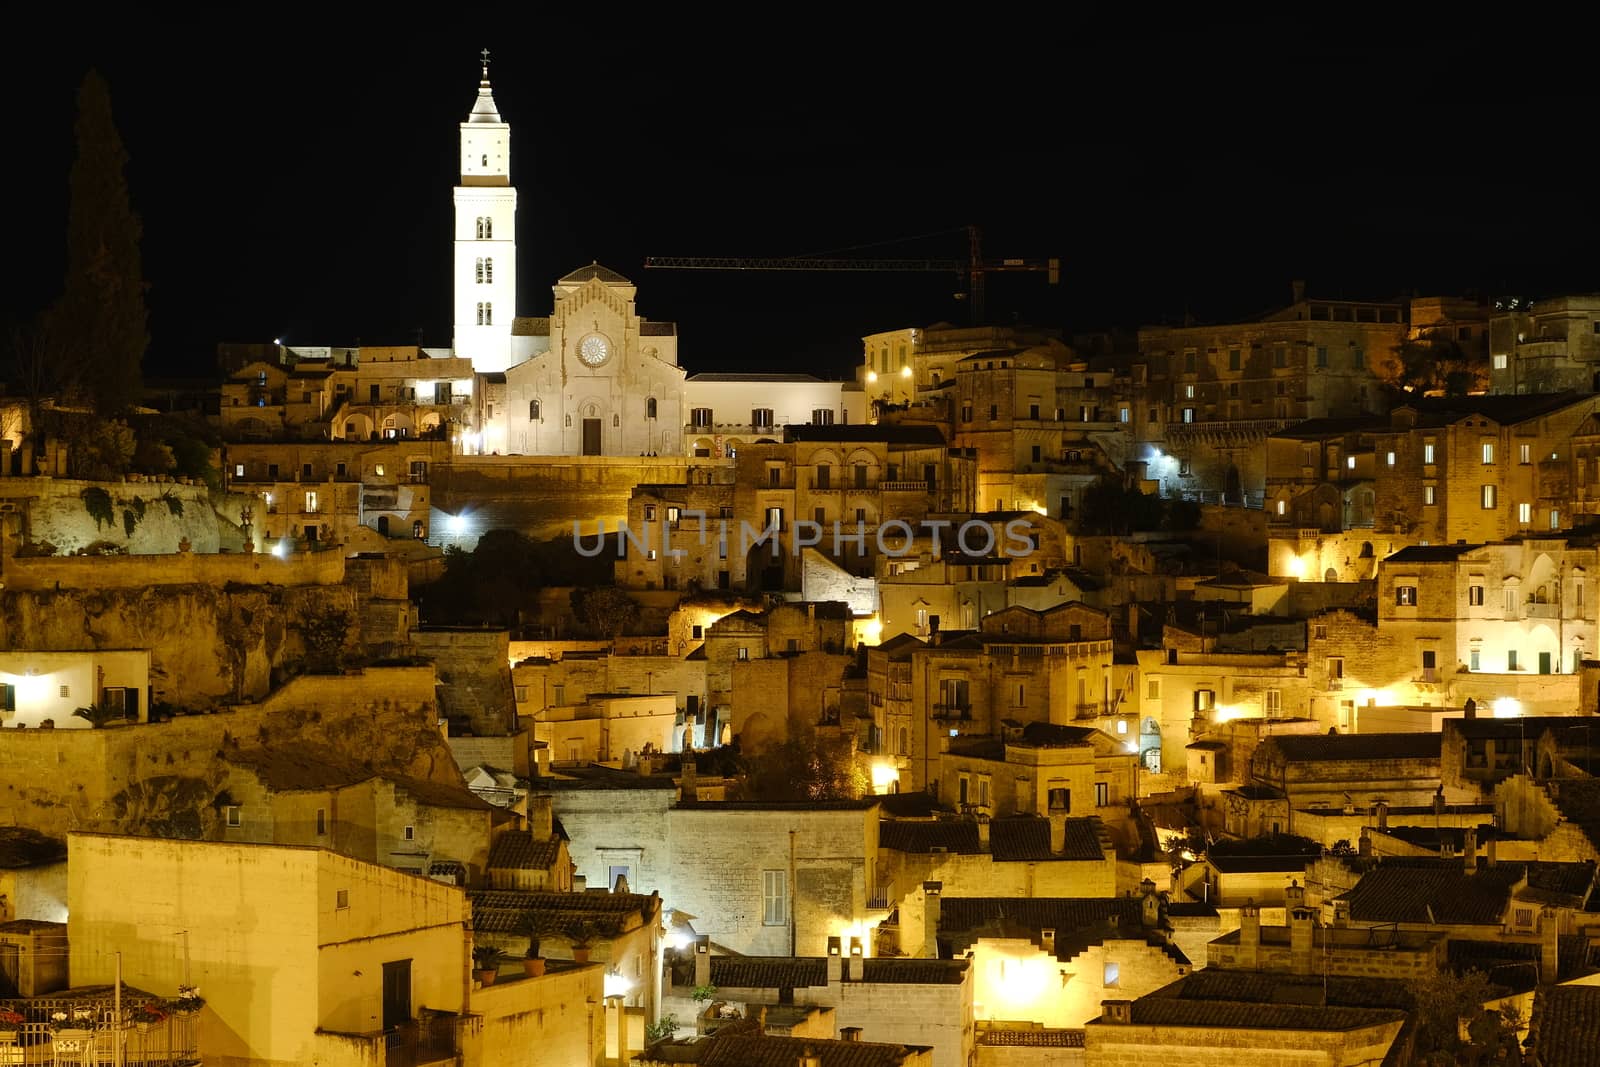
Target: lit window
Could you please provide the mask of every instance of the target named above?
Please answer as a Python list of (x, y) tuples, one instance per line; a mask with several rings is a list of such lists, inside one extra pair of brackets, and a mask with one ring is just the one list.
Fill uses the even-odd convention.
[(1348, 470), (1354, 470), (1356, 466), (1356, 458), (1353, 456), (1349, 456), (1346, 461)]
[(1116, 726), (1117, 733), (1120, 735), (1125, 735), (1128, 731), (1128, 726), (1126, 720), (1118, 720)]
[(1280, 498), (1277, 502), (1277, 515), (1282, 516), (1286, 514), (1286, 500)]
[(1551, 509), (1549, 516), (1549, 528), (1552, 530), (1560, 530), (1559, 513), (1557, 509)]
[(1519, 447), (1519, 463), (1523, 465), (1527, 465), (1531, 463), (1531, 445), (1522, 443)]
[(1185, 386), (1185, 397), (1192, 400), (1195, 396), (1195, 387), (1192, 383)]
[(382, 478), (386, 472), (383, 464), (376, 464), (374, 470), (375, 476)]
[(1423, 451), (1423, 463), (1426, 465), (1431, 465), (1435, 463), (1435, 445), (1433, 441), (1424, 442)]
[(1386, 454), (1386, 466), (1393, 467), (1396, 463), (1396, 454), (1392, 451), (1388, 451)]
[(1129, 423), (1131, 419), (1131, 409), (1126, 406), (1122, 406), (1119, 410), (1119, 422), (1124, 423)]
[(1399, 606), (1417, 606), (1417, 586), (1397, 585), (1395, 589), (1395, 603)]
[(1495, 463), (1495, 445), (1493, 441), (1486, 440), (1481, 443), (1482, 463), (1487, 465)]
[(1195, 408), (1182, 408), (1182, 423), (1195, 423)]
[(1502, 353), (1493, 355), (1493, 369), (1498, 370), (1503, 370), (1507, 369), (1508, 363), (1508, 358), (1506, 354)]
[(318, 510), (318, 494), (314, 491), (307, 491), (305, 495), (305, 513), (316, 513)]
[(1436, 487), (1432, 485), (1425, 485), (1423, 488), (1423, 504), (1426, 506), (1432, 506), (1436, 504)]
[(1531, 522), (1531, 504), (1527, 503), (1518, 503), (1518, 521), (1522, 524), (1527, 524)]
[(1490, 484), (1481, 486), (1481, 507), (1486, 510), (1496, 508), (1496, 502), (1497, 486)]
[(1119, 984), (1119, 978), (1120, 968), (1118, 962), (1105, 962), (1103, 970), (1103, 986), (1106, 988), (1117, 988)]
[(245, 465), (241, 463), (236, 465), (235, 472), (235, 477), (242, 478), (245, 476)]

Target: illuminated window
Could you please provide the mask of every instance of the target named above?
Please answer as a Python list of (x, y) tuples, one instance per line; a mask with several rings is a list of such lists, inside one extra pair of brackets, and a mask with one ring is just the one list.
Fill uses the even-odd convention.
[(1531, 522), (1531, 504), (1527, 503), (1518, 503), (1518, 521), (1522, 524), (1527, 524)]
[(1423, 448), (1423, 464), (1432, 466), (1435, 462), (1435, 445), (1433, 441), (1425, 441)]
[(1426, 506), (1432, 506), (1436, 504), (1436, 487), (1432, 485), (1425, 485), (1423, 488), (1423, 504)]
[(1395, 589), (1395, 602), (1397, 606), (1417, 606), (1417, 586), (1397, 585)]
[(1103, 986), (1106, 988), (1115, 988), (1119, 987), (1120, 969), (1118, 962), (1105, 962), (1103, 970)]
[(383, 464), (376, 464), (374, 469), (375, 477), (384, 477), (385, 472), (385, 468)]
[(1386, 454), (1386, 466), (1393, 467), (1396, 463), (1396, 454), (1392, 451), (1388, 451)]
[(307, 491), (305, 494), (305, 513), (316, 513), (318, 510), (318, 494), (314, 491)]
[(1551, 509), (1549, 516), (1549, 529), (1554, 530), (1560, 530), (1559, 513), (1557, 509)]
[(1195, 387), (1192, 383), (1185, 386), (1185, 398), (1192, 399), (1195, 397)]
[(1481, 444), (1482, 463), (1486, 465), (1495, 463), (1495, 443), (1491, 440), (1483, 440)]
[(1346, 461), (1347, 469), (1354, 470), (1356, 466), (1356, 458), (1353, 456), (1349, 456)]
[(1130, 422), (1131, 418), (1131, 409), (1125, 405), (1119, 408), (1119, 422), (1126, 424)]
[(1277, 514), (1283, 517), (1286, 513), (1286, 500), (1280, 498), (1277, 502)]
[(1481, 487), (1481, 507), (1486, 510), (1490, 510), (1496, 508), (1497, 492), (1497, 486), (1490, 484), (1486, 484)]
[(1474, 584), (1469, 586), (1469, 605), (1476, 606), (1481, 606), (1484, 602), (1484, 587), (1480, 584)]
[(1493, 369), (1498, 370), (1503, 370), (1507, 369), (1508, 363), (1508, 358), (1506, 354), (1502, 353), (1493, 355)]
[(1196, 409), (1191, 407), (1182, 408), (1181, 419), (1183, 423), (1191, 423), (1195, 422), (1195, 417)]

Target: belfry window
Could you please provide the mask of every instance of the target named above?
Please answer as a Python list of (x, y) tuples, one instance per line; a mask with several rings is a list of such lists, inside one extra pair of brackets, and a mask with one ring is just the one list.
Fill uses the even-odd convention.
[(535, 421), (539, 420), (541, 416), (540, 401), (536, 399), (529, 401), (529, 421)]
[(476, 238), (481, 240), (484, 239), (492, 239), (492, 218), (488, 217), (478, 217), (476, 221)]
[(483, 326), (492, 325), (492, 302), (481, 302), (477, 304), (477, 325)]
[(645, 413), (647, 418), (653, 419), (657, 417), (657, 398), (653, 397), (646, 398), (646, 409)]
[(486, 257), (476, 259), (476, 283), (481, 284), (492, 283), (493, 279), (492, 274), (492, 258)]

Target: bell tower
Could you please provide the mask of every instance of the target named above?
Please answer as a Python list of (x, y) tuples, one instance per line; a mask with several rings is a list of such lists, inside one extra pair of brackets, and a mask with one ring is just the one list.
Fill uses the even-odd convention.
[(515, 309), (516, 279), (516, 189), (511, 185), (509, 152), (510, 128), (499, 116), (489, 78), (489, 51), (481, 52), (482, 73), (476, 101), (466, 121), (460, 124), (460, 180), (454, 191), (454, 354), (469, 358), (476, 372), (504, 371), (511, 361), (510, 341)]

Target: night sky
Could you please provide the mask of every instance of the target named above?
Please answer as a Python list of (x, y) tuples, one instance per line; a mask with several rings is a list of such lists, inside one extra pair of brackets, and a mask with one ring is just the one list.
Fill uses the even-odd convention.
[(1257, 313), (1287, 301), (1291, 279), (1306, 278), (1313, 296), (1388, 297), (1410, 291), (1537, 295), (1600, 289), (1594, 152), (1596, 89), (1578, 74), (1585, 52), (1523, 38), (1512, 24), (1461, 37), (1446, 23), (1351, 20), (1347, 30), (1280, 23), (958, 25), (894, 34), (852, 28), (843, 40), (806, 26), (690, 24), (566, 23), (543, 14), (523, 26), (389, 36), (385, 17), (360, 34), (300, 26), (174, 27), (170, 36), (132, 25), (41, 29), (37, 48), (17, 40), (0, 73), (4, 81), (11, 195), (0, 317), (27, 317), (60, 290), (75, 87), (90, 64), (103, 70), (129, 154), (133, 205), (143, 215), (153, 337), (147, 373), (206, 373), (219, 340), (330, 344), (450, 343), (450, 216), (458, 126), (475, 98), (478, 48), (490, 47), (497, 105), (513, 130), (513, 179), (519, 189), (519, 312), (547, 314), (553, 279), (595, 258), (637, 281), (641, 314), (680, 322), (682, 362), (693, 370), (849, 369), (863, 333), (965, 317), (945, 274), (732, 274), (643, 270), (645, 255), (965, 256), (965, 224), (980, 224), (989, 256), (1061, 257), (1064, 283), (1052, 291), (1034, 274), (990, 280), (990, 320), (1030, 320), (1074, 332)]

